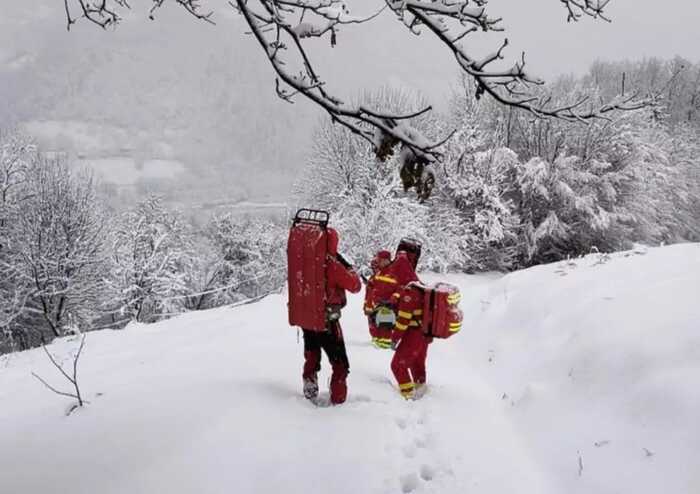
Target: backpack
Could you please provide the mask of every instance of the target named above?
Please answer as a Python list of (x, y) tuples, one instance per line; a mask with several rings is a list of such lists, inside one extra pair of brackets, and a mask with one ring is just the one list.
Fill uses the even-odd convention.
[(287, 248), (288, 274), (288, 308), (289, 324), (293, 326), (299, 326), (306, 330), (319, 331), (325, 331), (329, 317), (327, 313), (326, 300), (327, 228), (329, 217), (329, 212), (307, 209), (299, 209), (296, 214), (289, 233)]
[(458, 306), (462, 297), (457, 286), (446, 283), (438, 283), (433, 286), (428, 286), (423, 288), (424, 296), (422, 327), (425, 334), (437, 338), (448, 338), (460, 331), (462, 324), (463, 314)]

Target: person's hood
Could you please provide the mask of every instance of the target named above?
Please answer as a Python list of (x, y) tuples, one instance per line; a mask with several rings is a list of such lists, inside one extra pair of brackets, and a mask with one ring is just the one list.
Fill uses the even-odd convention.
[(391, 260), (391, 253), (387, 250), (381, 250), (376, 253), (376, 258), (380, 260)]

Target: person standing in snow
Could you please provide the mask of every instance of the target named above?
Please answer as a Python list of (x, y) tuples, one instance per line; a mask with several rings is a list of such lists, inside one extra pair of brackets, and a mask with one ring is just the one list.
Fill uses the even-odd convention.
[(419, 282), (411, 282), (401, 292), (399, 297), (397, 318), (392, 335), (392, 348), (396, 350), (391, 363), (392, 371), (397, 381), (400, 393), (405, 399), (412, 399), (420, 397), (425, 392), (426, 376), (426, 364), (428, 347), (433, 338), (423, 333), (422, 322), (425, 291)]
[(374, 273), (368, 282), (365, 297), (364, 311), (368, 318), (369, 328), (373, 344), (379, 348), (391, 348), (391, 335), (396, 319), (396, 309), (401, 291), (408, 283), (419, 280), (415, 271), (420, 255), (421, 248), (419, 243), (410, 239), (402, 239), (398, 245), (395, 259), (391, 261), (391, 255), (388, 251), (382, 250), (377, 253), (371, 264)]
[(394, 291), (391, 296), (390, 301), (390, 305), (395, 313), (399, 303), (400, 293), (410, 282), (419, 281), (416, 271), (417, 265), (420, 255), (420, 245), (415, 242), (404, 239), (399, 243), (394, 260), (387, 269), (389, 274), (396, 282)]
[(369, 331), (372, 342), (376, 347), (386, 349), (391, 347), (391, 333), (395, 320), (394, 310), (391, 306), (391, 299), (397, 288), (397, 280), (390, 271), (391, 261), (391, 253), (386, 250), (379, 250), (371, 262), (373, 273), (368, 280), (365, 293), (364, 312), (368, 319)]
[(347, 392), (347, 378), (349, 371), (349, 362), (339, 321), (341, 314), (341, 310), (346, 304), (346, 290), (357, 294), (361, 288), (361, 279), (352, 267), (338, 252), (339, 237), (337, 231), (332, 228), (328, 228), (326, 280), (326, 331), (320, 332), (303, 329), (304, 346), (303, 391), (305, 398), (315, 400), (318, 394), (318, 380), (317, 375), (321, 368), (321, 349), (325, 352), (332, 368), (332, 373), (330, 385), (330, 400), (332, 404), (341, 404), (346, 400)]

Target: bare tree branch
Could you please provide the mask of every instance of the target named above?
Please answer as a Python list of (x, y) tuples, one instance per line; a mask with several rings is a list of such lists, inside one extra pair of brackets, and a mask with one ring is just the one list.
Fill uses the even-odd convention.
[(57, 362), (52, 354), (48, 350), (45, 345), (41, 345), (44, 351), (50, 361), (71, 384), (75, 391), (73, 392), (67, 392), (61, 391), (51, 385), (36, 373), (32, 372), (32, 375), (49, 389), (59, 395), (76, 399), (78, 403), (77, 406), (83, 407), (86, 402), (82, 397), (78, 381), (78, 362), (85, 344), (85, 335), (82, 335), (79, 347), (73, 358), (72, 369), (72, 376), (65, 371), (62, 365)]

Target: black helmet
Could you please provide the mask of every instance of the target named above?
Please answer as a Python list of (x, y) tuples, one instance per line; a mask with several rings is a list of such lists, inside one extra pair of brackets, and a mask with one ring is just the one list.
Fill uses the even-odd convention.
[(418, 263), (421, 253), (422, 247), (421, 243), (416, 240), (411, 238), (406, 237), (401, 239), (398, 245), (396, 252), (405, 252), (409, 258), (415, 270)]

